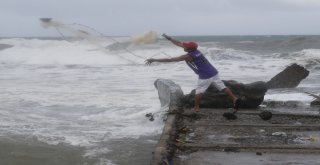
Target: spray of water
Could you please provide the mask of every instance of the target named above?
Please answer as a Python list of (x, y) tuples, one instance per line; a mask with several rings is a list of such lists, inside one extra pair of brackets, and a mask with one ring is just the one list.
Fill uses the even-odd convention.
[[(141, 59), (145, 59), (143, 57), (138, 55), (127, 48), (131, 45), (139, 45), (156, 43), (158, 40), (158, 34), (154, 31), (150, 31), (146, 32), (143, 34), (134, 36), (129, 40), (120, 42), (115, 39), (111, 37), (107, 37), (101, 33), (90, 27), (83, 25), (75, 23), (71, 24), (65, 24), (59, 21), (55, 20), (51, 18), (40, 18), (41, 23), (42, 27), (47, 28), (51, 28), (49, 27), (55, 28), (60, 35), (66, 40), (68, 40), (64, 33), (67, 33), (72, 36), (77, 38), (84, 39), (88, 42), (92, 44), (97, 46), (100, 50), (110, 54), (110, 49), (111, 51), (119, 49), (127, 51), (127, 52), (136, 57)], [(111, 39), (113, 43), (110, 45), (106, 46), (102, 45), (102, 41), (106, 39)], [(136, 62), (125, 57), (119, 55), (119, 57), (131, 63), (135, 64)]]
[(132, 37), (132, 43), (137, 44), (148, 44), (155, 43), (158, 39), (158, 35), (157, 33), (153, 31), (151, 31), (144, 33), (144, 34)]

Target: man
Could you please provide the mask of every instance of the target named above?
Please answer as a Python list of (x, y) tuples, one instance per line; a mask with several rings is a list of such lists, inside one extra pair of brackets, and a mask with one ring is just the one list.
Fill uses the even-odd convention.
[(186, 61), (187, 64), (199, 77), (196, 89), (195, 98), (195, 102), (194, 111), (199, 113), (200, 109), (199, 108), (201, 99), (204, 93), (212, 83), (219, 91), (223, 91), (233, 100), (234, 106), (234, 114), (238, 108), (240, 103), (240, 99), (239, 99), (232, 93), (230, 89), (226, 87), (222, 81), (220, 80), (218, 72), (216, 68), (212, 65), (209, 62), (201, 52), (197, 50), (198, 46), (196, 42), (181, 42), (165, 34), (162, 35), (162, 36), (177, 46), (182, 47), (187, 54), (181, 56), (170, 58), (155, 59), (151, 58), (146, 60), (146, 64), (150, 64), (153, 62), (171, 62)]

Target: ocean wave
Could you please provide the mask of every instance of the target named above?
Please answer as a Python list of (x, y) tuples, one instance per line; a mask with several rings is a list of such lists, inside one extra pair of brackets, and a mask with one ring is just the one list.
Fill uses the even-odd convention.
[(305, 49), (320, 49), (320, 37), (318, 36), (272, 36), (266, 37), (268, 36), (261, 36), (263, 37), (258, 37), (258, 39), (249, 41), (244, 39), (243, 41), (235, 41), (221, 42), (217, 45), (222, 46), (226, 48), (231, 48), (241, 50), (247, 50), (262, 53), (277, 53), (292, 52), (301, 51)]
[[(60, 40), (49, 40), (17, 38), (13, 38), (9, 39), (4, 39), (0, 40), (0, 44), (12, 45), (11, 49), (7, 49), (0, 52), (0, 63), (12, 63), (32, 65), (85, 65), (89, 66), (114, 65), (121, 65), (144, 64), (144, 61), (149, 58), (157, 58), (172, 57), (168, 54), (181, 54), (182, 50), (176, 47), (168, 46), (168, 43), (160, 43), (144, 45), (142, 44), (139, 45), (125, 44), (125, 42), (117, 43), (104, 41), (98, 42), (94, 42), (86, 40), (76, 40), (72, 41)], [(117, 40), (121, 41), (121, 37)], [(166, 53), (162, 52), (166, 50)]]
[(0, 44), (0, 51), (5, 49), (13, 47), (13, 45), (5, 44)]
[(251, 52), (247, 51), (244, 51), (232, 49), (219, 48), (215, 47), (216, 48), (207, 48), (207, 51), (206, 49), (205, 54), (207, 54), (212, 58), (216, 60), (247, 60), (249, 59), (254, 60), (256, 57), (253, 56)]
[(98, 45), (92, 44), (94, 43), (89, 43), (85, 40), (80, 40), (71, 42), (63, 40), (45, 40), (33, 39), (13, 38), (11, 39), (1, 40), (0, 43), (7, 43), (14, 46), (9, 49), (2, 50), (0, 53), (0, 61), (6, 63), (32, 64), (41, 65), (116, 65), (129, 64), (133, 63), (135, 59), (131, 59), (126, 56), (130, 56), (127, 52), (120, 54), (114, 53), (107, 50), (102, 46), (101, 47), (102, 43)]
[(319, 60), (320, 53), (320, 49), (304, 49), (304, 50), (296, 52), (288, 53), (276, 53), (271, 55), (273, 59), (274, 58), (281, 59), (286, 59), (290, 60), (295, 63), (298, 63), (302, 65), (308, 69), (313, 70), (319, 70), (320, 68), (320, 58)]

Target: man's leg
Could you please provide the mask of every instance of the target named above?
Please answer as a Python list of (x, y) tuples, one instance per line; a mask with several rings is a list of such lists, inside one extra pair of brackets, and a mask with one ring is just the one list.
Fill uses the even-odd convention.
[(197, 94), (195, 94), (195, 101), (194, 110), (195, 112), (199, 112), (200, 110), (199, 105), (200, 107), (200, 104), (203, 94), (201, 93)]
[(219, 75), (217, 75), (213, 77), (213, 82), (212, 84), (220, 91), (226, 92), (224, 93), (229, 96), (229, 99), (230, 97), (233, 101), (234, 104), (238, 98), (237, 98), (229, 88), (224, 85), (223, 81), (221, 81)]
[(230, 100), (231, 98), (233, 102), (234, 112), (234, 113), (238, 111), (237, 110), (239, 106), (240, 102), (238, 101), (240, 101), (233, 93), (229, 88), (225, 86), (223, 82), (220, 80), (219, 75), (215, 75), (217, 76), (213, 77), (213, 85), (219, 90), (225, 92), (226, 95), (229, 96)]
[(200, 104), (202, 97), (204, 93), (210, 85), (212, 81), (211, 79), (198, 79), (197, 88), (196, 86), (195, 95), (195, 101), (194, 110), (195, 112), (199, 112), (200, 110)]
[(240, 102), (241, 100), (236, 97), (228, 87), (224, 88), (223, 90), (233, 101), (234, 109), (234, 113), (236, 113), (239, 107)]
[(237, 99), (237, 98), (228, 87), (224, 88), (223, 90), (233, 101), (234, 104), (235, 102)]

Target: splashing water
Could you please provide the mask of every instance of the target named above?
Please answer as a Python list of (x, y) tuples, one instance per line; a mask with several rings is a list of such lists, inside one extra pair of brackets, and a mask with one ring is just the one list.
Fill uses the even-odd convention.
[(151, 31), (144, 33), (144, 34), (132, 37), (132, 43), (137, 44), (146, 44), (155, 43), (157, 41), (158, 37), (157, 33), (153, 31)]
[[(12, 38), (10, 39), (0, 39), (0, 44), (12, 45), (10, 48), (0, 50), (0, 73), (1, 77), (0, 86), (1, 120), (0, 133), (2, 138), (11, 137), (18, 142), (13, 142), (12, 147), (8, 147), (8, 154), (3, 153), (2, 157), (26, 160), (23, 150), (40, 158), (38, 150), (25, 150), (20, 142), (26, 141), (29, 147), (37, 148), (36, 144), (28, 143), (36, 140), (57, 148), (59, 152), (51, 152), (49, 158), (66, 157), (75, 160), (82, 160), (88, 164), (93, 161), (99, 164), (124, 164), (141, 165), (148, 164), (153, 150), (163, 126), (162, 118), (164, 111), (160, 106), (158, 95), (153, 85), (154, 81), (159, 78), (170, 79), (181, 86), (186, 95), (193, 89), (196, 82), (196, 75), (183, 63), (154, 64), (150, 66), (140, 65), (128, 65), (127, 61), (120, 59), (120, 56), (128, 57), (128, 52), (121, 50), (114, 52), (104, 48), (104, 51), (96, 50), (96, 46), (81, 40), (69, 42), (62, 40), (53, 40)], [(288, 53), (278, 57), (271, 53), (267, 54), (252, 52), (250, 46), (244, 50), (235, 48), (233, 44), (225, 47), (218, 47), (214, 39), (204, 42), (196, 39), (211, 63), (218, 68), (223, 80), (235, 80), (245, 83), (261, 80), (266, 81), (281, 71), (289, 64), (295, 62), (302, 64), (318, 57), (320, 50), (310, 49), (292, 54)], [(320, 90), (319, 81), (320, 76), (319, 69), (313, 69), (307, 79), (303, 80), (298, 88), (270, 90), (265, 97), (266, 100), (278, 102), (285, 101), (300, 101), (296, 108), (281, 107), (281, 111), (299, 112), (314, 99), (302, 91), (318, 94)], [(177, 55), (184, 53), (182, 49), (175, 47), (169, 42), (164, 42), (160, 44), (147, 45), (134, 45), (134, 52), (145, 58), (151, 58), (153, 54), (159, 58), (164, 58), (168, 54)], [(63, 151), (68, 151), (67, 146), (74, 148), (79, 156), (74, 159)], [(142, 64), (142, 60), (131, 55), (134, 62)], [(145, 114), (150, 114), (154, 117), (152, 123), (146, 118)], [(118, 37), (117, 41), (130, 40), (130, 38)], [(80, 153), (76, 146), (84, 147), (84, 152)], [(9, 153), (22, 153), (20, 157)], [(247, 41), (247, 37), (243, 37), (242, 41)], [(193, 40), (188, 37), (184, 40)], [(103, 44), (113, 43), (109, 41)], [(318, 63), (313, 67), (319, 67)], [(12, 152), (15, 147), (17, 151)], [(307, 112), (311, 112), (311, 108)]]
[[(96, 46), (100, 50), (107, 54), (111, 53), (108, 51), (123, 50), (134, 56), (140, 59), (144, 59), (142, 56), (138, 55), (132, 51), (128, 49), (129, 46), (134, 45), (138, 45), (151, 44), (156, 43), (158, 39), (158, 34), (154, 31), (149, 31), (139, 35), (136, 35), (124, 41), (119, 42), (119, 41), (111, 37), (106, 37), (103, 34), (88, 26), (83, 25), (75, 23), (71, 24), (65, 24), (59, 21), (48, 18), (40, 18), (42, 27), (47, 28), (51, 27), (55, 28), (64, 39), (66, 39), (64, 33), (71, 34), (74, 38), (85, 39), (89, 43)], [(127, 61), (132, 64), (136, 64), (136, 61), (130, 58), (118, 55), (121, 58)], [(108, 42), (110, 39), (113, 43)], [(106, 46), (102, 44), (109, 44)]]

